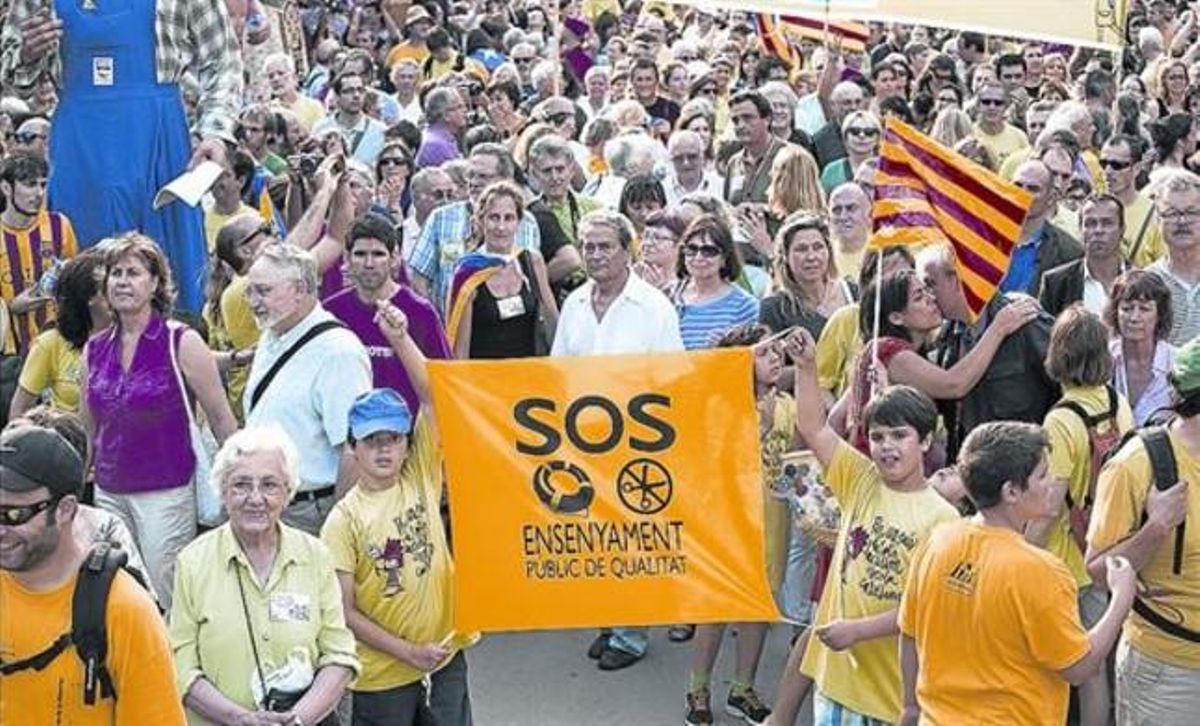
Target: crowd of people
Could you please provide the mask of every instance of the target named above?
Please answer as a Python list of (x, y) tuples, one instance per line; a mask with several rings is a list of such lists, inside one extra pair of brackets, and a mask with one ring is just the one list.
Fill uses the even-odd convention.
[[(768, 53), (754, 15), (645, 0), (423, 0), (331, 0), (270, 8), (254, 0), (6, 1), (0, 51), (0, 565), (0, 723), (472, 724), (468, 666), (477, 635), (453, 632), (453, 543), (426, 360), (636, 354), (743, 346), (755, 354), (750, 381), (701, 381), (700, 386), (752, 385), (762, 440), (766, 574), (789, 623), (674, 624), (667, 635), (694, 652), (678, 714), (685, 724), (714, 723), (713, 667), (727, 630), (736, 630), (736, 666), (722, 711), (749, 724), (793, 725), (807, 702), (820, 726), (904, 723), (1189, 725), (1200, 710), (1200, 526), (1200, 491), (1200, 330), (1200, 10), (1177, 0), (1132, 0), (1121, 53), (921, 26), (874, 22), (863, 49), (841, 36), (794, 37), (787, 59)], [(999, 290), (979, 316), (969, 308), (953, 247), (869, 247), (879, 150), (889, 117), (903, 121), (1023, 189), (1033, 198)], [(583, 652), (602, 672), (637, 666), (649, 648), (648, 628), (614, 622)], [(151, 202), (161, 185), (206, 160), (221, 170), (200, 208)], [(778, 684), (756, 678), (769, 628), (793, 627), (791, 652)], [(460, 286), (460, 262), (477, 252), (499, 262), (482, 284)], [(806, 502), (827, 492), (835, 520), (815, 524)], [(820, 476), (796, 479), (799, 460), (815, 461)]]

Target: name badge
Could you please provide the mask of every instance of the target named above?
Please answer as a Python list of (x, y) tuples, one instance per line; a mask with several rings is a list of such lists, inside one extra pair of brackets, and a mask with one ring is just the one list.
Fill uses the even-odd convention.
[(511, 319), (525, 314), (526, 310), (522, 296), (518, 293), (517, 295), (498, 299), (497, 304), (500, 320), (506, 320)]
[(110, 57), (93, 57), (93, 86), (113, 86), (115, 79), (114, 59)]
[(279, 592), (271, 595), (269, 602), (269, 618), (271, 622), (304, 623), (311, 622), (311, 599), (306, 594), (296, 593)]

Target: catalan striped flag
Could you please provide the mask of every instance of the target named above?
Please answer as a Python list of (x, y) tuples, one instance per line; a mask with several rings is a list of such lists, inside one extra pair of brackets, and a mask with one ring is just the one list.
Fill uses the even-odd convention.
[(870, 37), (870, 29), (866, 24), (852, 21), (829, 22), (825, 20), (794, 15), (781, 15), (778, 21), (780, 30), (785, 37), (804, 38), (823, 43), (827, 37), (841, 39), (843, 50), (851, 52), (863, 52)]
[(977, 317), (992, 298), (1008, 270), (1013, 250), (1033, 197), (1028, 192), (936, 142), (895, 118), (887, 119), (875, 183), (871, 247), (878, 248), (896, 244), (917, 245), (948, 243), (954, 251), (959, 279), (973, 317)]
[(501, 256), (478, 251), (465, 254), (457, 263), (452, 276), (448, 308), (450, 312), (448, 318), (446, 331), (450, 345), (453, 347), (463, 316), (471, 302), (471, 293), (507, 264), (508, 260)]
[(797, 50), (791, 44), (784, 34), (779, 21), (779, 16), (772, 14), (758, 13), (755, 17), (758, 36), (763, 52), (767, 54), (777, 56), (794, 69), (798, 67), (802, 61)]

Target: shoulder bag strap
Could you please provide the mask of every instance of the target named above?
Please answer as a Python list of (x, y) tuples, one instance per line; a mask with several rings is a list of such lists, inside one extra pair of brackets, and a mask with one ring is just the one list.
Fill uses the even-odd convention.
[(190, 428), (195, 426), (195, 419), (186, 383), (179, 363), (177, 349), (180, 341), (176, 340), (176, 335), (181, 339), (186, 330), (184, 326), (171, 322), (167, 323), (169, 335), (169, 349), (171, 362), (188, 417)]
[(259, 382), (251, 394), (250, 409), (252, 411), (278, 373), (289, 360), (307, 343), (319, 335), (329, 330), (345, 327), (335, 321), (324, 321), (314, 326), (302, 336), (280, 356)]
[(1142, 245), (1146, 231), (1152, 218), (1154, 217), (1154, 207), (1151, 206), (1141, 225), (1139, 232), (1131, 249), (1127, 259), (1131, 262), (1135, 259)]
[(233, 563), (243, 609), (244, 619), (251, 647), (257, 673), (261, 687), (263, 700), (266, 700), (267, 687), (264, 675), (248, 608), (241, 572), (241, 566), (237, 561)]

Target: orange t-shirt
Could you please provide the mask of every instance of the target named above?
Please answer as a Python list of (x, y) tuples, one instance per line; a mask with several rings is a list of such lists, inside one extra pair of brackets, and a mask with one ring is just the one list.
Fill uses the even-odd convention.
[[(43, 671), (30, 669), (0, 677), (0, 724), (28, 724), (66, 726), (129, 724), (173, 726), (186, 723), (181, 699), (175, 687), (175, 672), (165, 624), (149, 596), (127, 573), (119, 572), (113, 583), (106, 609), (108, 648), (107, 665), (118, 699), (99, 699), (91, 707), (83, 703), (84, 666), (72, 645), (58, 655)], [(0, 572), (0, 659), (10, 663), (42, 652), (70, 627), (74, 578), (50, 592), (32, 592), (22, 587), (9, 573)]]
[(901, 633), (915, 639), (919, 665), (917, 696), (924, 724), (995, 723), (1028, 724), (1065, 723), (1067, 713), (1069, 686), (1059, 673), (1088, 654), (1090, 645), (1078, 615), (1076, 582), (1068, 569), (1056, 556), (1028, 543), (1016, 532), (964, 520), (938, 526), (913, 556), (898, 619)]

